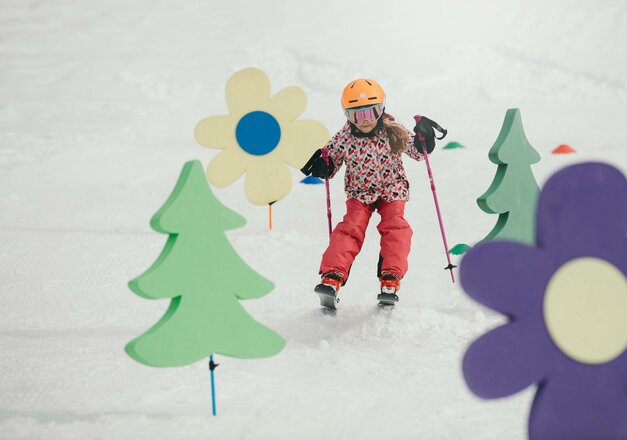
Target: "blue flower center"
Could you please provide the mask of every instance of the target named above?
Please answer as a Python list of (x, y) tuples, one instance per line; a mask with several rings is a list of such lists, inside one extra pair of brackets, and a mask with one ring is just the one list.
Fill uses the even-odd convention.
[(238, 123), (236, 129), (236, 138), (238, 143), (243, 150), (250, 154), (258, 156), (267, 154), (274, 150), (278, 144), (281, 136), (281, 131), (280, 126), (276, 119), (270, 114), (262, 111), (254, 111), (243, 116)]

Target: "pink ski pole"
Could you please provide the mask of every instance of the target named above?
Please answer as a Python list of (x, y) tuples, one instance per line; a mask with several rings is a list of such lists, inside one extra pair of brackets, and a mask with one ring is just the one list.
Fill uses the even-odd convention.
[[(330, 197), (330, 189), (329, 185), (328, 172), (326, 179), (325, 177), (326, 197), (327, 209), (328, 225), (329, 237), (331, 237), (332, 231), (332, 217)], [(328, 152), (328, 148), (324, 148), (320, 151), (322, 151), (322, 157), (326, 164), (328, 170), (329, 161)]]
[[(445, 250), (445, 253), (447, 257), (448, 265), (445, 269), (450, 271), (452, 282), (455, 283), (453, 268), (458, 267), (451, 263), (450, 256), (448, 252), (448, 247), (438, 200), (436, 190), (435, 184), (426, 149), (425, 137), (421, 134), (417, 133), (422, 146), (423, 154), (427, 168), (430, 181), (431, 188), (439, 223), (441, 233)], [(417, 124), (423, 117), (419, 115), (415, 115), (414, 118)]]

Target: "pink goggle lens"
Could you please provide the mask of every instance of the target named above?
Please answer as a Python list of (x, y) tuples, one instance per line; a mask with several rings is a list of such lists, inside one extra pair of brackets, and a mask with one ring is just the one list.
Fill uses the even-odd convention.
[(382, 112), (381, 106), (378, 104), (372, 106), (353, 109), (346, 109), (346, 115), (350, 121), (356, 124), (360, 124), (366, 121), (375, 122), (381, 116)]

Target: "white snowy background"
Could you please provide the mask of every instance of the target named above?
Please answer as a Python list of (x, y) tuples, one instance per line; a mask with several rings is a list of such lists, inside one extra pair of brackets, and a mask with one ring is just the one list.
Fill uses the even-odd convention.
[[(303, 118), (320, 119), (333, 134), (344, 122), (338, 98), (345, 83), (363, 75), (379, 80), (388, 94), (388, 111), (410, 127), (414, 113), (430, 116), (450, 131), (447, 141), (461, 141), (465, 150), (435, 151), (431, 158), (450, 245), (475, 242), (485, 236), (497, 219), (479, 210), (474, 200), (489, 187), (497, 167), (486, 156), (498, 134), (507, 108), (519, 107), (528, 139), (543, 157), (533, 168), (540, 186), (558, 168), (577, 162), (601, 159), (626, 170), (627, 66), (627, 3), (622, 0), (572, 1), (294, 0), (164, 1), (0, 0), (0, 439), (524, 439), (533, 389), (498, 401), (481, 401), (467, 390), (460, 371), (465, 346), (486, 330), (502, 323), (505, 319), (469, 300), (443, 269), (446, 263), (424, 164), (405, 160), (413, 194), (405, 215), (415, 231), (409, 270), (400, 293), (401, 301), (394, 312), (379, 312), (376, 307), (378, 238), (376, 214), (342, 295), (341, 309), (335, 317), (322, 314), (312, 289), (327, 240), (324, 186), (300, 186), (301, 173), (293, 169), (294, 190), (274, 207), (274, 231), (267, 231), (267, 208), (250, 205), (245, 199), (242, 181), (215, 192), (222, 202), (247, 218), (247, 226), (227, 234), (234, 247), (252, 267), (277, 285), (264, 299), (243, 302), (253, 316), (286, 337), (286, 350), (265, 361), (217, 358), (218, 417), (212, 417), (207, 362), (174, 369), (149, 368), (132, 361), (123, 350), (124, 344), (157, 322), (169, 301), (148, 301), (131, 293), (126, 283), (149, 267), (159, 254), (167, 237), (151, 230), (148, 221), (170, 194), (185, 160), (198, 159), (206, 165), (217, 152), (196, 145), (192, 129), (203, 116), (227, 114), (223, 85), (236, 70), (254, 65), (268, 72), (274, 91), (296, 84), (308, 93), (309, 103)], [(345, 212), (341, 177), (331, 184), (334, 220)], [(578, 150), (573, 156), (554, 156), (549, 152), (563, 142)]]

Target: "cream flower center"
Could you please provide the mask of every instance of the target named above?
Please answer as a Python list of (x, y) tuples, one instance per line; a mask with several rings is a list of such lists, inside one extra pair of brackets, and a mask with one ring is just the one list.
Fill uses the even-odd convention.
[(572, 260), (559, 268), (552, 277), (546, 289), (544, 301), (544, 317), (550, 336), (561, 351), (576, 361), (588, 364), (599, 364), (611, 361), (622, 354), (627, 348), (627, 280), (620, 270), (607, 261), (595, 258), (587, 257)]

